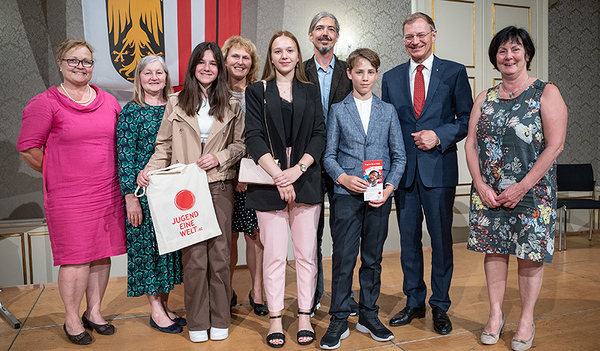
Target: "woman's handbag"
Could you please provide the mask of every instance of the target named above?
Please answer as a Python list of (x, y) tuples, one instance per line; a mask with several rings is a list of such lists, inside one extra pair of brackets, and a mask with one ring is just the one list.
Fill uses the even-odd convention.
[[(240, 168), (238, 176), (239, 182), (252, 184), (273, 185), (275, 184), (271, 176), (259, 165), (250, 157), (240, 159)], [(266, 117), (266, 100), (263, 95), (263, 116), (272, 155), (274, 160), (273, 149)], [(263, 80), (264, 93), (266, 93), (266, 81)], [(279, 164), (278, 160), (274, 161)]]
[(146, 194), (154, 226), (159, 254), (169, 253), (180, 249), (220, 235), (221, 231), (217, 220), (207, 179), (206, 172), (194, 163), (187, 165), (178, 163), (165, 168), (149, 172), (149, 185), (139, 193), (140, 187), (136, 189), (135, 196), (140, 197)]
[(242, 183), (258, 184), (267, 185), (274, 185), (274, 182), (272, 178), (260, 165), (256, 164), (254, 160), (250, 158), (242, 158), (240, 161), (240, 169), (238, 177), (238, 181)]

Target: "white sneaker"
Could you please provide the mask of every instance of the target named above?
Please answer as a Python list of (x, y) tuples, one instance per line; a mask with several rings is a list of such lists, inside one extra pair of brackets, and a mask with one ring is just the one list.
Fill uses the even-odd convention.
[(208, 340), (208, 331), (206, 330), (201, 330), (199, 331), (189, 331), (189, 336), (191, 341), (197, 343), (204, 342)]
[(210, 330), (210, 336), (211, 340), (216, 340), (214, 341), (222, 340), (226, 339), (228, 336), (228, 328), (219, 328), (211, 327)]

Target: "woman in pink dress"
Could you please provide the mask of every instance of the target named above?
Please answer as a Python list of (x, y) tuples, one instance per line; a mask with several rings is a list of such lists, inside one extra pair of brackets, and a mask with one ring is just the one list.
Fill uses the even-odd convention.
[[(42, 173), (44, 182), (44, 205), (55, 266), (60, 266), (58, 281), (60, 295), (65, 307), (65, 333), (71, 342), (82, 345), (92, 343), (92, 338), (83, 327), (91, 329), (102, 335), (112, 335), (115, 331), (114, 326), (106, 321), (101, 314), (100, 306), (108, 281), (112, 256), (124, 254), (126, 250), (124, 223), (124, 207), (118, 184), (116, 145), (116, 122), (121, 109), (115, 98), (88, 83), (92, 77), (93, 67), (92, 47), (84, 41), (69, 39), (61, 44), (57, 51), (57, 63), (64, 79), (59, 88), (53, 86), (35, 97), (28, 103), (23, 112), (22, 124), (17, 146), (23, 160), (33, 169)], [(79, 309), (85, 292), (87, 309), (79, 321)]]

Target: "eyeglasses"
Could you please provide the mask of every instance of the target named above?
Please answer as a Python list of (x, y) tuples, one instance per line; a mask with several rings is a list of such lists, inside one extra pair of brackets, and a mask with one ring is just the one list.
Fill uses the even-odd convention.
[(90, 68), (94, 65), (94, 61), (93, 60), (85, 59), (81, 60), (72, 58), (70, 59), (62, 59), (62, 61), (66, 61), (69, 67), (76, 67), (81, 63), (84, 68)]
[(415, 37), (419, 39), (419, 40), (423, 40), (426, 36), (433, 32), (433, 30), (427, 33), (419, 33), (415, 35), (408, 35), (404, 36), (404, 41), (407, 42), (412, 42)]

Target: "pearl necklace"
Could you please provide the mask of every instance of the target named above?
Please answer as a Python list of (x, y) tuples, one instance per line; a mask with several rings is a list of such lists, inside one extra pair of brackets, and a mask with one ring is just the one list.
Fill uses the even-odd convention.
[(88, 84), (86, 84), (88, 88), (89, 96), (87, 100), (85, 101), (78, 101), (74, 99), (70, 96), (68, 92), (65, 88), (62, 83), (60, 85), (68, 98), (74, 102), (80, 104), (86, 104), (90, 102), (92, 98), (92, 89), (90, 85)]
[(501, 83), (502, 90), (506, 93), (507, 93), (510, 98), (512, 99), (515, 97), (515, 93), (516, 93), (524, 87), (527, 83), (529, 79), (529, 76), (527, 76), (527, 78), (521, 87), (520, 87), (516, 90), (512, 92), (508, 92), (505, 88), (504, 86), (504, 82)]

